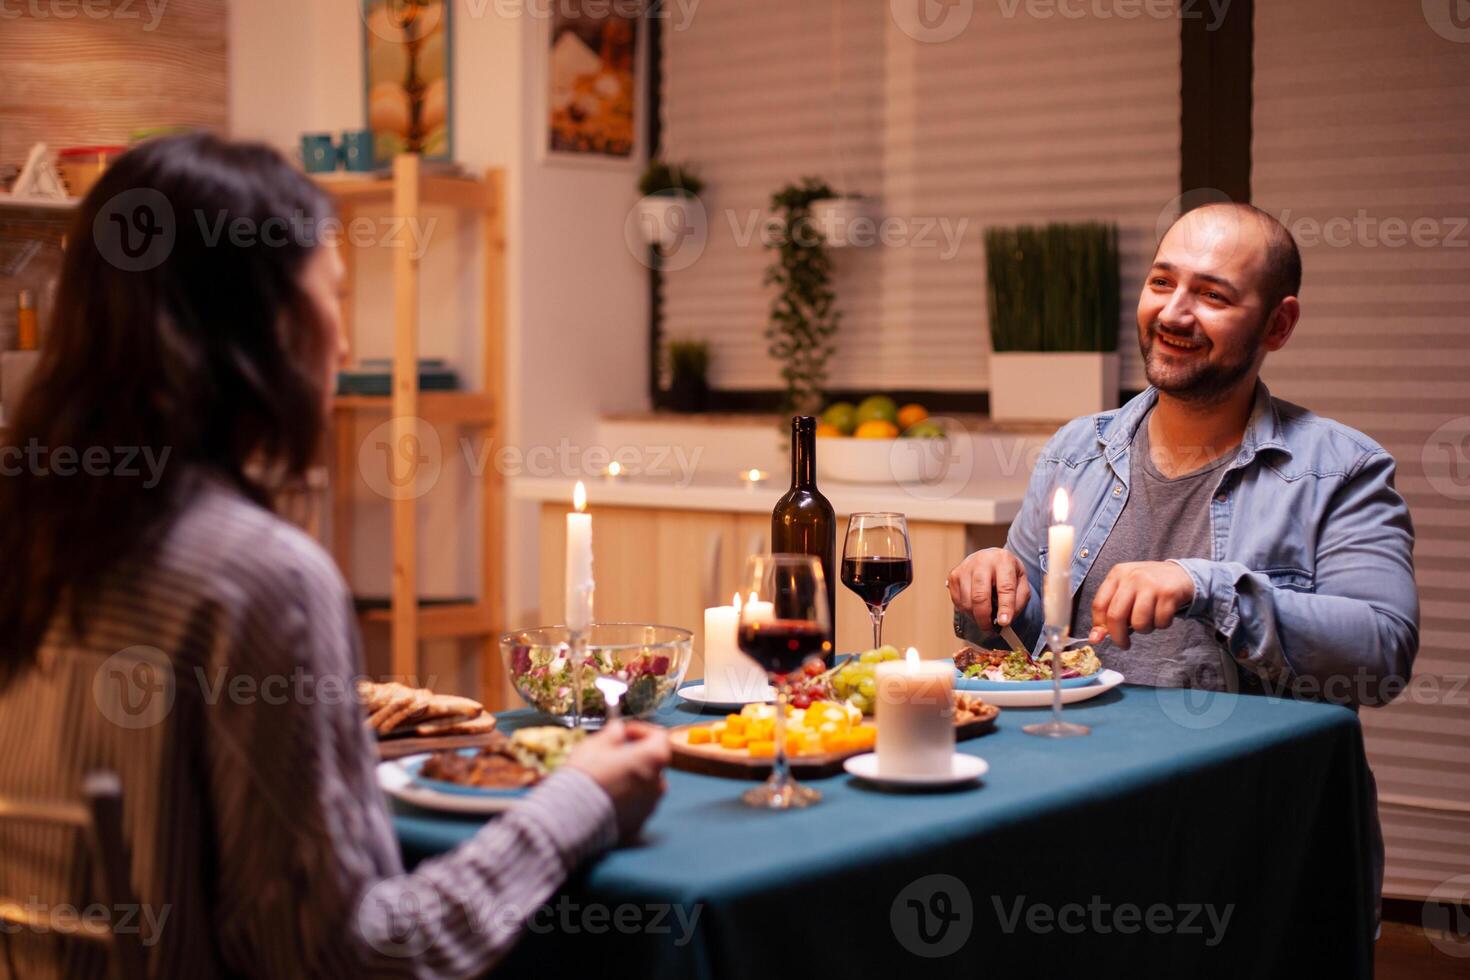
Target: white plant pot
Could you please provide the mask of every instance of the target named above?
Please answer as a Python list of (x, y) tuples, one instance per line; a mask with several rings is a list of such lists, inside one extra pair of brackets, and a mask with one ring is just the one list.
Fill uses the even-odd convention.
[(812, 222), (816, 229), (823, 237), (828, 247), (839, 248), (872, 245), (876, 239), (876, 229), (871, 219), (871, 209), (869, 199), (861, 197), (823, 198), (811, 203)]
[(990, 416), (997, 420), (1063, 421), (1116, 407), (1120, 382), (1117, 352), (1005, 352), (990, 354)]
[(654, 194), (642, 197), (636, 205), (639, 229), (645, 243), (665, 247), (671, 246), (680, 240), (693, 225), (692, 208), (697, 199), (688, 195)]

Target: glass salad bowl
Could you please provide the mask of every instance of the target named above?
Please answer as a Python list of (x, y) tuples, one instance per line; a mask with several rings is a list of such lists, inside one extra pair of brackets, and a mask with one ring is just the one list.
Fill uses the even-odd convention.
[[(600, 728), (606, 716), (606, 704), (594, 681), (599, 677), (613, 677), (629, 685), (620, 702), (623, 717), (644, 719), (664, 704), (680, 685), (691, 662), (693, 636), (689, 630), (667, 626), (631, 623), (595, 623), (586, 632), (586, 659), (580, 670), (582, 725), (586, 728)], [(512, 685), (525, 703), (569, 728), (575, 724), (575, 693), (570, 630), (564, 626), (543, 626), (507, 632), (500, 637), (500, 647)]]

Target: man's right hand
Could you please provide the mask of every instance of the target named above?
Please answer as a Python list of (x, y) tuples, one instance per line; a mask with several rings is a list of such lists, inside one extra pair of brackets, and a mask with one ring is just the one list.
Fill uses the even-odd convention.
[(643, 722), (619, 720), (609, 724), (600, 732), (584, 740), (569, 756), (567, 764), (583, 771), (597, 782), (611, 799), (616, 816), (620, 840), (627, 842), (634, 840), (666, 789), (666, 780), (663, 773), (671, 758), (667, 735), (663, 729)]
[(989, 548), (971, 554), (950, 572), (947, 582), (953, 604), (957, 610), (970, 616), (984, 629), (991, 629), (993, 624), (1010, 625), (1018, 611), (1025, 609), (1030, 597), (1030, 588), (1021, 560), (1004, 548)]

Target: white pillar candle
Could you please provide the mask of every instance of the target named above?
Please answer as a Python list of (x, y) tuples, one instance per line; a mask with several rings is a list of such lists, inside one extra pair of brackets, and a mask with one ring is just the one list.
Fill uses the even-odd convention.
[(738, 593), (732, 605), (712, 607), (704, 610), (704, 694), (708, 700), (729, 702), (754, 700), (762, 698), (768, 687), (766, 672), (738, 648), (737, 634), (740, 609)]
[(594, 588), (591, 515), (586, 512), (586, 493), (584, 483), (577, 481), (574, 492), (575, 511), (567, 514), (566, 538), (565, 585), (565, 614), (567, 626), (576, 630), (586, 630), (592, 622)]
[(775, 621), (774, 602), (758, 600), (752, 591), (744, 606), (744, 618), (748, 624), (762, 624)]
[(1059, 627), (1066, 631), (1070, 627), (1071, 593), (1070, 566), (1072, 562), (1074, 542), (1074, 527), (1066, 522), (1068, 514), (1068, 499), (1065, 491), (1059, 488), (1054, 496), (1053, 511), (1054, 523), (1048, 528), (1048, 569), (1044, 582), (1044, 613), (1046, 625)]
[(953, 689), (954, 667), (951, 661), (920, 661), (917, 650), (910, 647), (904, 661), (880, 662), (876, 667), (876, 685), (877, 763), (879, 776), (946, 776), (952, 773), (955, 742), (953, 711)]

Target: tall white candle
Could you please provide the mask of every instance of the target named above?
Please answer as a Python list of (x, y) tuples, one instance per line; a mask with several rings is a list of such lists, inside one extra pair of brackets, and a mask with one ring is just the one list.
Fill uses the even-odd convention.
[(594, 588), (591, 515), (586, 512), (586, 491), (583, 482), (577, 481), (574, 492), (575, 511), (567, 513), (566, 540), (566, 553), (565, 614), (567, 625), (574, 630), (586, 630), (592, 622)]
[(738, 593), (732, 605), (712, 607), (704, 610), (704, 694), (708, 700), (730, 702), (762, 699), (769, 688), (766, 673), (758, 664), (738, 648), (737, 634), (740, 609)]
[(952, 773), (955, 738), (952, 703), (954, 670), (952, 661), (921, 661), (915, 648), (909, 647), (905, 660), (883, 662), (876, 665), (876, 747), (879, 776), (944, 776)]
[(1044, 607), (1045, 625), (1058, 626), (1065, 630), (1070, 627), (1071, 597), (1070, 567), (1072, 562), (1074, 542), (1074, 527), (1067, 522), (1068, 512), (1068, 498), (1065, 490), (1058, 488), (1054, 496), (1053, 509), (1054, 523), (1048, 528), (1048, 569), (1044, 583)]

